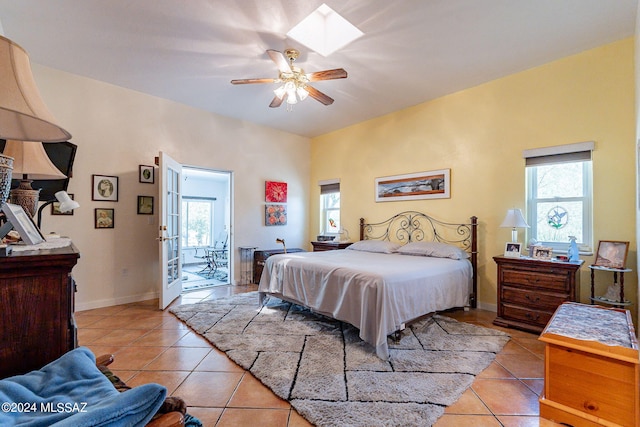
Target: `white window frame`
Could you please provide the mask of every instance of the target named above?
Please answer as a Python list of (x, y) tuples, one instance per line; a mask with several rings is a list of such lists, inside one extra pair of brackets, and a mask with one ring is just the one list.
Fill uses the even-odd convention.
[[(530, 227), (527, 231), (527, 237), (531, 239), (537, 237), (537, 207), (538, 203), (569, 201), (581, 201), (583, 205), (583, 215), (582, 219), (583, 229), (583, 241), (578, 243), (580, 254), (591, 254), (593, 250), (593, 175), (591, 152), (594, 148), (594, 142), (579, 143), (524, 151), (523, 155), (527, 160), (527, 164), (531, 159), (533, 164), (526, 167), (526, 191), (527, 199), (526, 204), (527, 220)], [(583, 197), (575, 197), (533, 198), (537, 191), (537, 165), (547, 165), (560, 162), (582, 163), (583, 171)], [(544, 241), (538, 241), (542, 245), (553, 248), (555, 252), (567, 252), (570, 242)], [(588, 159), (572, 159), (573, 154), (589, 152)]]
[[(340, 213), (340, 208), (327, 208), (325, 198), (324, 196), (330, 193), (324, 193), (323, 195), (322, 188), (323, 186), (327, 186), (338, 187), (338, 191), (334, 191), (330, 194), (336, 193), (340, 194), (339, 185), (341, 180), (326, 180), (318, 182), (321, 189), (320, 200), (320, 215), (319, 232), (326, 236), (338, 236), (341, 234), (338, 232), (333, 233), (326, 230), (325, 225), (327, 224), (328, 218), (330, 212), (336, 212)], [(341, 218), (339, 213), (340, 221), (341, 225)]]
[[(189, 249), (205, 247), (211, 247), (215, 244), (214, 235), (214, 214), (215, 204), (216, 198), (198, 197), (193, 197), (183, 196), (182, 199), (183, 206), (189, 202), (197, 202), (206, 203), (210, 204), (210, 220), (209, 241), (209, 245), (201, 246), (183, 246), (183, 249)], [(187, 209), (181, 213), (185, 218), (185, 222), (188, 224), (189, 219)], [(188, 232), (188, 225), (183, 231), (183, 236), (186, 236)], [(188, 242), (188, 237), (182, 239), (185, 244), (189, 243)]]

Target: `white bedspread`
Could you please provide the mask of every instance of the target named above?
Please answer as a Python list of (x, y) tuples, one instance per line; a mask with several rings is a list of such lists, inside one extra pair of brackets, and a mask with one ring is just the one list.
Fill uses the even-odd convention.
[(469, 261), (406, 255), (373, 253), (353, 250), (339, 250), (335, 251), (293, 253), (272, 256), (267, 259), (259, 285), (261, 301), (269, 294), (308, 307), (317, 312), (354, 325), (360, 330), (360, 338), (375, 346), (377, 355), (384, 360), (388, 359), (387, 336), (400, 328), (402, 324), (428, 313), (468, 305), (472, 276), (472, 267)]

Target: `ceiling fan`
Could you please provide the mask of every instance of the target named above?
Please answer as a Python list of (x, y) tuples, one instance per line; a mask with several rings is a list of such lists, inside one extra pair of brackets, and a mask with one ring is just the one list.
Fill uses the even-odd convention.
[(341, 68), (316, 72), (307, 74), (300, 68), (293, 65), (294, 61), (299, 57), (299, 51), (295, 49), (286, 49), (284, 53), (270, 49), (266, 51), (269, 56), (275, 63), (279, 70), (279, 76), (276, 78), (265, 78), (241, 79), (231, 80), (232, 84), (277, 83), (281, 83), (281, 86), (274, 90), (275, 96), (269, 106), (273, 108), (279, 107), (284, 100), (289, 106), (305, 99), (310, 96), (325, 105), (331, 105), (335, 100), (308, 84), (311, 82), (334, 79), (347, 78), (347, 72)]

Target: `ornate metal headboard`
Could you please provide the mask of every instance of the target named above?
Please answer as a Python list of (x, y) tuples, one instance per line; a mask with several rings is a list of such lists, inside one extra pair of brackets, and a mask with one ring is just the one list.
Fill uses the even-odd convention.
[(375, 223), (366, 223), (364, 218), (360, 218), (360, 240), (383, 240), (396, 242), (402, 244), (418, 241), (434, 241), (451, 244), (460, 247), (469, 253), (473, 270), (471, 306), (476, 309), (477, 301), (477, 217), (472, 216), (469, 223), (450, 223), (441, 221), (423, 213), (415, 211), (406, 211), (397, 214), (386, 220)]

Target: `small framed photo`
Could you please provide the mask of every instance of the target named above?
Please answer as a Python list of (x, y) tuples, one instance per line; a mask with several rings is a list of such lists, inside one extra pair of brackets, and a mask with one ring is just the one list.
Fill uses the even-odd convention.
[(154, 212), (154, 197), (150, 196), (138, 196), (137, 209), (137, 214), (148, 215), (152, 215)]
[[(66, 212), (61, 212), (59, 208), (60, 206), (60, 202), (56, 200), (52, 203), (51, 208), (51, 215), (73, 215), (74, 213), (74, 209), (72, 209)], [(74, 200), (74, 194), (68, 193), (69, 197), (73, 200)]]
[(114, 228), (114, 208), (95, 208), (95, 229), (101, 229)]
[(4, 203), (1, 208), (2, 212), (4, 212), (8, 221), (12, 224), (14, 229), (19, 233), (22, 240), (29, 245), (35, 245), (45, 241), (44, 237), (34, 222), (30, 215), (28, 215), (20, 205)]
[(504, 257), (508, 257), (519, 258), (521, 255), (521, 243), (515, 242), (507, 242), (505, 245)]
[(93, 179), (92, 200), (97, 201), (118, 201), (118, 176), (95, 175), (92, 175)]
[(629, 246), (629, 242), (623, 241), (599, 241), (596, 259), (594, 265), (603, 267), (619, 269), (624, 269), (626, 265), (626, 260)]
[(148, 183), (153, 184), (154, 182), (154, 168), (153, 166), (145, 165), (139, 165), (139, 182), (142, 183)]
[(544, 260), (551, 260), (553, 251), (552, 247), (534, 246), (533, 251), (532, 257), (535, 259)]

